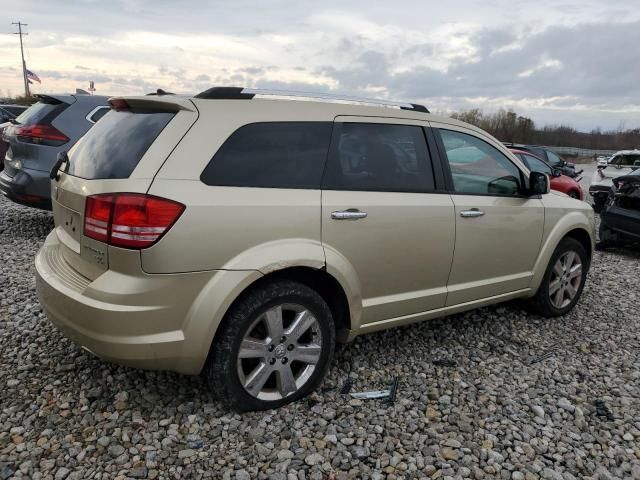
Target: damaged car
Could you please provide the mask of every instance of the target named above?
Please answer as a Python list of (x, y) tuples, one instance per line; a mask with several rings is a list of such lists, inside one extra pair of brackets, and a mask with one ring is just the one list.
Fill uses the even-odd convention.
[(596, 212), (601, 212), (606, 204), (613, 185), (613, 179), (630, 174), (640, 166), (640, 150), (626, 150), (615, 153), (608, 162), (604, 165), (599, 164), (596, 171), (593, 175), (589, 191), (594, 201), (593, 207)]
[(600, 238), (599, 249), (626, 243), (640, 242), (640, 169), (636, 169), (631, 175), (620, 176), (612, 180), (612, 185), (608, 200), (601, 214), (600, 230), (599, 234)]

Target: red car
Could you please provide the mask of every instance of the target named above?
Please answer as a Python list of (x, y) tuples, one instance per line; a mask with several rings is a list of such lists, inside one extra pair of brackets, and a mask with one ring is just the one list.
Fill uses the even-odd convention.
[(543, 160), (527, 151), (514, 149), (509, 150), (521, 159), (530, 170), (548, 174), (550, 178), (550, 183), (551, 189), (564, 193), (573, 198), (584, 200), (584, 192), (579, 183), (581, 177), (573, 178), (561, 174), (561, 170), (553, 168)]

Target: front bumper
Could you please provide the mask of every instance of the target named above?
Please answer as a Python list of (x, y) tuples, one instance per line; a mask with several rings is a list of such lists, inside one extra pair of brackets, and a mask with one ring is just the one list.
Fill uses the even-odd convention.
[(602, 226), (622, 236), (636, 240), (640, 240), (640, 211), (621, 208), (612, 204), (606, 210), (602, 212), (601, 217)]
[(589, 193), (597, 205), (604, 205), (608, 198), (611, 191), (611, 186), (599, 185), (591, 185), (589, 188)]
[(50, 210), (52, 209), (50, 195), (51, 181), (47, 172), (37, 170), (25, 169), (15, 171), (15, 175), (11, 176), (8, 169), (6, 168), (0, 172), (0, 193), (15, 202), (32, 207)]
[[(193, 315), (197, 300), (203, 290), (219, 272), (202, 272), (172, 275), (124, 274), (108, 270), (92, 281), (82, 276), (66, 262), (63, 251), (65, 247), (60, 244), (54, 230), (48, 237), (35, 259), (37, 292), (39, 300), (51, 322), (70, 339), (99, 357), (124, 365), (148, 369), (169, 370), (190, 374), (199, 373), (208, 354), (211, 338), (203, 340), (203, 327)], [(214, 318), (214, 312), (209, 310), (210, 319)]]

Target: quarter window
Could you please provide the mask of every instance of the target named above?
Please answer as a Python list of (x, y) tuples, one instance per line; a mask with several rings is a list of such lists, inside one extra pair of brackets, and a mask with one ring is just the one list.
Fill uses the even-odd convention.
[(452, 177), (455, 192), (465, 194), (515, 195), (519, 192), (521, 183), (521, 174), (519, 169), (504, 155), (496, 148), (477, 137), (459, 132), (447, 130), (439, 130), (444, 145)]
[(418, 126), (365, 123), (337, 123), (334, 144), (323, 183), (323, 189), (344, 190), (415, 192), (433, 191), (435, 187), (433, 173), (423, 130)]
[(90, 114), (89, 120), (93, 123), (95, 123), (102, 118), (105, 114), (109, 112), (110, 108), (108, 107), (100, 107), (96, 109)]
[(330, 142), (332, 126), (332, 122), (273, 122), (248, 124), (235, 131), (219, 149), (202, 173), (201, 180), (208, 185), (222, 186), (319, 189)]

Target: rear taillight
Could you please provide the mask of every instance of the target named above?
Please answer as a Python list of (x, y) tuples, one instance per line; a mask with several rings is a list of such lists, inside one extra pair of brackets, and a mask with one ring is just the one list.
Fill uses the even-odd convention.
[(15, 132), (18, 139), (23, 142), (28, 143), (39, 144), (51, 146), (60, 146), (68, 142), (69, 138), (57, 129), (51, 125), (37, 124), (29, 125), (17, 127)]
[(160, 239), (171, 227), (177, 220), (185, 209), (184, 205), (174, 201), (144, 194), (132, 193), (117, 193), (94, 195), (87, 197), (85, 209), (84, 236), (115, 246), (133, 249), (140, 249), (150, 247)]

